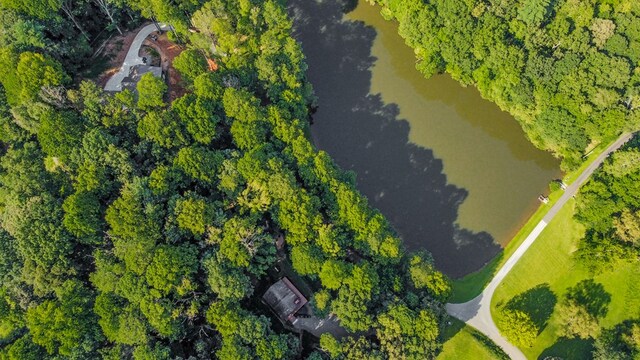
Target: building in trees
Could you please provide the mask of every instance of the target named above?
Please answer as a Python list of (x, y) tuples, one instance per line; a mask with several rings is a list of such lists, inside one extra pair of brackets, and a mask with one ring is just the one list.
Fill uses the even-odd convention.
[(307, 299), (302, 294), (287, 277), (284, 277), (272, 285), (262, 297), (263, 300), (283, 322), (293, 321), (297, 312), (306, 305)]

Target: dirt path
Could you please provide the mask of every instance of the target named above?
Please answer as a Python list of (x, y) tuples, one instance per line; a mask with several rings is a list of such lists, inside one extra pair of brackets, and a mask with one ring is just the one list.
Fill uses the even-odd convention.
[(177, 98), (183, 96), (187, 92), (178, 71), (173, 66), (173, 61), (184, 49), (184, 48), (170, 40), (166, 32), (165, 32), (154, 41), (147, 39), (144, 44), (152, 47), (160, 53), (162, 61), (161, 67), (166, 74), (169, 87), (169, 102), (171, 102)]
[(125, 32), (123, 35), (114, 36), (105, 44), (104, 48), (100, 53), (102, 57), (108, 59), (108, 69), (101, 74), (96, 80), (96, 82), (100, 87), (104, 88), (109, 78), (119, 70), (136, 35), (144, 26), (144, 25), (133, 30)]

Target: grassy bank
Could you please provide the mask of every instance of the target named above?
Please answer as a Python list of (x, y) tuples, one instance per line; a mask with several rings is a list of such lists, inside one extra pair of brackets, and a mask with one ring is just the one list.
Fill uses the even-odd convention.
[(532, 360), (541, 357), (554, 356), (571, 359), (589, 358), (591, 341), (579, 340), (559, 339), (557, 335), (558, 326), (557, 315), (553, 310), (555, 305), (561, 300), (567, 289), (582, 280), (591, 279), (604, 285), (606, 291), (611, 297), (607, 314), (601, 321), (602, 327), (610, 327), (628, 318), (640, 316), (640, 286), (637, 282), (640, 272), (640, 263), (625, 263), (615, 267), (615, 271), (606, 271), (594, 275), (575, 261), (572, 255), (584, 233), (584, 227), (573, 219), (575, 201), (571, 199), (544, 231), (496, 290), (492, 303), (492, 311), (495, 323), (500, 324), (500, 307), (516, 296), (526, 293), (530, 300), (526, 302), (526, 311), (544, 315), (542, 319), (543, 328), (532, 347), (521, 350)]
[(452, 324), (446, 329), (444, 334), (445, 340), (443, 350), (435, 360), (458, 360), (463, 359), (486, 360), (508, 360), (508, 356), (501, 351), (492, 341), (482, 334), (458, 320), (452, 319)]
[[(549, 204), (542, 204), (504, 249), (493, 259), (481, 269), (462, 278), (453, 281), (453, 295), (449, 302), (456, 303), (461, 303), (472, 299), (481, 293), (484, 288), (491, 280), (493, 276), (513, 253), (517, 249), (548, 211), (562, 195), (562, 189), (549, 194)], [(563, 180), (567, 184), (571, 184), (590, 164), (594, 162), (599, 155), (608, 148), (608, 146), (616, 140), (612, 140), (611, 142), (603, 143), (595, 147), (579, 168), (571, 172), (566, 174)]]

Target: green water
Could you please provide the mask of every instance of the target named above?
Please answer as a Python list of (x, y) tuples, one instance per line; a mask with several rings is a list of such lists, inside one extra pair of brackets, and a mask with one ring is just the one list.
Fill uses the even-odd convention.
[(529, 143), (516, 120), (482, 97), (474, 87), (464, 88), (445, 74), (426, 79), (414, 68), (415, 60), (413, 52), (398, 35), (396, 23), (383, 20), (377, 8), (362, 2), (344, 16), (337, 0), (319, 1), (295, 0), (291, 7), (296, 27), (296, 35), (302, 43), (309, 66), (309, 77), (320, 100), (311, 130), (318, 147), (330, 153), (342, 167), (356, 172), (359, 188), (391, 221), (410, 249), (424, 248), (432, 252), (438, 266), (452, 276), (460, 276), (479, 268), (503, 247), (538, 206), (537, 196), (545, 191), (549, 181), (560, 176), (558, 161)]
[(397, 103), (400, 108), (400, 117), (410, 122), (409, 140), (418, 145), (433, 149), (436, 157), (443, 159), (444, 169), (449, 181), (468, 190), (470, 195), (460, 207), (458, 221), (463, 227), (476, 231), (488, 231), (499, 243), (506, 245), (524, 218), (531, 214), (537, 205), (536, 199), (530, 195), (544, 190), (548, 181), (559, 175), (558, 162), (548, 154), (537, 149), (527, 141), (519, 125), (511, 116), (480, 96), (475, 88), (463, 88), (447, 75), (437, 76), (428, 80), (423, 79), (411, 64), (416, 60), (413, 54), (397, 34), (397, 24), (384, 20), (379, 14), (379, 8), (360, 2), (359, 6), (346, 17), (351, 20), (359, 20), (376, 29), (378, 36), (373, 44), (372, 53), (377, 59), (373, 70), (371, 93), (380, 93), (385, 103)]

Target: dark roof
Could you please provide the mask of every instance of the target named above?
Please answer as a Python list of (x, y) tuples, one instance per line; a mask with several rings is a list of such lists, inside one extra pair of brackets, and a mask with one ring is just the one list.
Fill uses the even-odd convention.
[(284, 277), (282, 279), (272, 285), (265, 293), (262, 298), (265, 303), (270, 306), (279, 318), (284, 321), (291, 321), (295, 313), (303, 307), (307, 302), (307, 300), (291, 282), (288, 278)]

